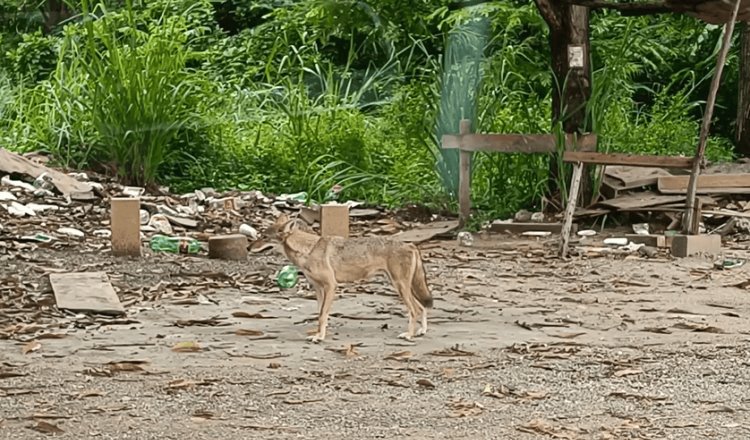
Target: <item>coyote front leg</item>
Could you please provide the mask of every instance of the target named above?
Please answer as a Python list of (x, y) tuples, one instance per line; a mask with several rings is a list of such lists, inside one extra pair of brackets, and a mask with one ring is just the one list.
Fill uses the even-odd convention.
[(335, 296), (336, 284), (335, 279), (331, 278), (323, 280), (320, 282), (315, 282), (316, 286), (321, 286), (316, 288), (316, 295), (318, 298), (318, 330), (316, 334), (307, 337), (308, 340), (316, 343), (324, 340), (326, 335), (327, 327), (328, 317), (333, 300)]

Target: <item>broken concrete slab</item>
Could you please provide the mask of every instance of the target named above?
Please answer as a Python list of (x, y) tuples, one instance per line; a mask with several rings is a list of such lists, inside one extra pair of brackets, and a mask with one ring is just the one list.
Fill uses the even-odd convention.
[(721, 235), (676, 235), (672, 237), (671, 252), (673, 256), (681, 258), (699, 254), (715, 255), (721, 253), (722, 248)]
[(246, 259), (248, 254), (248, 241), (246, 236), (242, 234), (230, 234), (226, 235), (220, 235), (208, 238), (208, 256), (213, 259), (232, 260), (242, 261)]
[(79, 272), (77, 273), (66, 273), (50, 274), (49, 278), (55, 297), (58, 308), (78, 312), (91, 312), (112, 315), (123, 315), (125, 311), (118, 297), (109, 281), (107, 273), (102, 272)]
[(0, 147), (0, 172), (8, 174), (21, 174), (29, 177), (35, 179), (43, 173), (47, 173), (53, 186), (61, 193), (77, 200), (87, 200), (94, 198), (93, 193), (93, 187), (88, 183), (79, 181), (74, 178), (54, 169), (50, 168), (4, 149)]

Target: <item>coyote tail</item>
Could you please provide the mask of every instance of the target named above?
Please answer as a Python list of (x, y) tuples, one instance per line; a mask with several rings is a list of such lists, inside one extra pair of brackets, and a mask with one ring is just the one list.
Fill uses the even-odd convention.
[(426, 271), (423, 264), (421, 254), (418, 249), (415, 248), (414, 253), (414, 259), (411, 284), (413, 294), (422, 306), (426, 308), (432, 308), (433, 304), (433, 298), (426, 280)]

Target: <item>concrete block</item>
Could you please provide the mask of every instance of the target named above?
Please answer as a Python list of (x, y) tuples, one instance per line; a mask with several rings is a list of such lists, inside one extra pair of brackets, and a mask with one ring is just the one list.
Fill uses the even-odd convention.
[(208, 241), (208, 256), (213, 259), (234, 260), (246, 260), (248, 253), (248, 241), (246, 236), (242, 234), (231, 234), (227, 235), (221, 235), (210, 237)]
[(112, 198), (110, 202), (111, 204), (111, 216), (110, 220), (111, 234), (112, 254), (120, 256), (141, 256), (140, 221), (140, 200), (137, 198)]
[(677, 235), (672, 238), (671, 251), (672, 255), (676, 257), (685, 257), (698, 254), (702, 254), (715, 255), (720, 253), (722, 248), (721, 235)]
[(348, 237), (349, 233), (349, 208), (347, 205), (331, 204), (326, 204), (320, 206), (320, 216), (321, 236), (333, 236)]
[(631, 234), (627, 234), (625, 237), (630, 241), (637, 244), (643, 244), (647, 246), (661, 248), (667, 247), (667, 241), (665, 236), (661, 235), (649, 235)]

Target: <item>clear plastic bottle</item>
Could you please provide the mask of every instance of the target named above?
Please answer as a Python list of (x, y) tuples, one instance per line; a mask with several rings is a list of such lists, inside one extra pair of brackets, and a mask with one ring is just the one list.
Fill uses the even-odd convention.
[(157, 234), (152, 237), (150, 241), (150, 248), (157, 252), (163, 252), (189, 254), (197, 254), (201, 249), (201, 243), (196, 239), (188, 237), (170, 237)]

